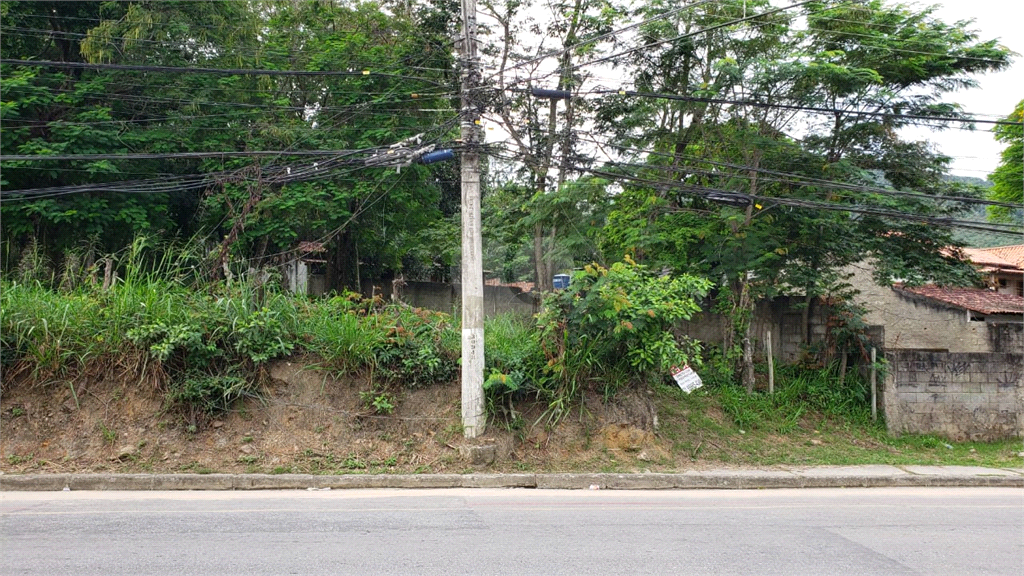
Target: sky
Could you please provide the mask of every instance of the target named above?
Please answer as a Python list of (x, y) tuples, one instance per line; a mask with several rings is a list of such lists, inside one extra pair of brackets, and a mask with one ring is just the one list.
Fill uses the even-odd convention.
[[(941, 6), (935, 15), (946, 22), (974, 19), (973, 28), (979, 31), (980, 39), (998, 38), (1002, 44), (1018, 54), (1009, 68), (1001, 72), (978, 76), (979, 87), (950, 95), (949, 99), (962, 105), (965, 112), (1006, 117), (1024, 96), (1024, 0), (938, 0), (920, 4), (925, 5), (937, 4)], [(953, 129), (938, 132), (924, 129), (916, 129), (903, 132), (904, 137), (932, 141), (942, 153), (954, 157), (950, 172), (958, 175), (985, 178), (998, 165), (1004, 145), (996, 141), (990, 131), (992, 125), (978, 125), (975, 132)]]

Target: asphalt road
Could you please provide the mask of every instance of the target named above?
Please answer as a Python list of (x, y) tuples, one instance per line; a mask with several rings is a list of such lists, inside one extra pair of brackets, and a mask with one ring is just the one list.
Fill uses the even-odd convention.
[(162, 575), (219, 574), (712, 574), (1024, 574), (1024, 490), (1012, 488), (872, 488), (739, 491), (691, 490), (682, 491), (412, 490), (259, 491), (247, 492), (0, 492), (0, 574)]

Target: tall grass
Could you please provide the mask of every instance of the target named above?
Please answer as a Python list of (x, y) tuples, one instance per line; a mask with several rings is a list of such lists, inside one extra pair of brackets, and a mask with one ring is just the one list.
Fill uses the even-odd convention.
[(739, 427), (751, 429), (759, 428), (786, 434), (796, 428), (802, 416), (811, 410), (833, 417), (866, 426), (870, 422), (869, 387), (857, 373), (848, 373), (841, 386), (836, 364), (825, 369), (808, 369), (797, 365), (781, 367), (777, 372), (775, 393), (770, 395), (763, 392), (747, 393), (742, 387), (730, 382), (715, 386), (722, 408)]
[(341, 373), (350, 373), (374, 365), (375, 351), (385, 344), (388, 332), (393, 326), (375, 314), (366, 315), (357, 298), (338, 296), (324, 301), (311, 301), (307, 299), (299, 299), (301, 321), (298, 330), (306, 349), (320, 356), (326, 367)]
[[(184, 410), (194, 423), (202, 415), (226, 408), (237, 398), (256, 394), (265, 373), (263, 366), (272, 359), (300, 351), (316, 354), (326, 366), (341, 373), (366, 369), (380, 384), (417, 386), (452, 380), (457, 374), (460, 339), (458, 325), (447, 315), (350, 295), (315, 300), (283, 293), (279, 284), (241, 276), (241, 280), (214, 283), (203, 274), (202, 249), (195, 244), (159, 245), (140, 237), (122, 252), (99, 259), (102, 269), (82, 270), (82, 257), (73, 255), (60, 278), (42, 281), (44, 261), (34, 249), (11, 276), (0, 279), (0, 356), (6, 377), (24, 375), (35, 383), (72, 382), (89, 370), (98, 373), (117, 365), (120, 377), (134, 369), (140, 380), (156, 380), (165, 392), (169, 405)], [(90, 281), (104, 276), (111, 281)]]
[(502, 314), (485, 320), (485, 380), (483, 385), (488, 413), (495, 417), (504, 418), (507, 425), (518, 420), (512, 403), (531, 395), (540, 396), (546, 383), (545, 362), (534, 323), (529, 319), (515, 314)]
[[(420, 386), (457, 379), (461, 337), (458, 323), (448, 315), (346, 294), (323, 300), (282, 293), (278, 284), (251, 281), (213, 282), (202, 279), (202, 251), (194, 245), (155, 245), (141, 237), (122, 253), (110, 256), (117, 268), (117, 279), (107, 287), (88, 281), (89, 271), (81, 270), (81, 279), (69, 278), (69, 272), (82, 267), (67, 266), (59, 282), (43, 282), (24, 265), (13, 277), (0, 279), (0, 357), (6, 377), (26, 376), (36, 383), (71, 382), (90, 370), (99, 371), (115, 366), (159, 382), (171, 403), (195, 416), (225, 408), (236, 398), (257, 394), (267, 361), (296, 352), (311, 353), (326, 367), (342, 374), (366, 370), (377, 386)], [(550, 420), (564, 417), (586, 389), (596, 388), (607, 396), (639, 377), (622, 358), (607, 358), (596, 352), (601, 335), (592, 330), (569, 341), (564, 329), (541, 332), (535, 319), (505, 314), (485, 321), (485, 394), (491, 414), (514, 415), (513, 402), (530, 396), (547, 403)], [(742, 426), (790, 430), (808, 409), (866, 421), (866, 385), (853, 374), (840, 389), (834, 372), (806, 372), (789, 366), (778, 371), (776, 395), (746, 394), (725, 381), (708, 387), (720, 390), (723, 408)]]
[(27, 370), (34, 380), (41, 381), (63, 377), (84, 367), (91, 359), (116, 350), (119, 340), (118, 336), (90, 330), (90, 320), (99, 314), (100, 302), (86, 294), (58, 294), (47, 289), (37, 282), (25, 283), (5, 283), (0, 288), (0, 353), (6, 373), (11, 376)]

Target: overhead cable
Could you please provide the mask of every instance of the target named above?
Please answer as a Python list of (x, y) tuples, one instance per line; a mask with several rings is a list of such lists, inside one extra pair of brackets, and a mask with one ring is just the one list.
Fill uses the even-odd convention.
[(1019, 126), (1023, 123), (1003, 120), (987, 120), (970, 117), (937, 116), (917, 114), (906, 114), (861, 110), (845, 110), (841, 109), (791, 104), (758, 102), (753, 100), (740, 100), (686, 96), (674, 94), (643, 92), (628, 90), (601, 90), (590, 92), (594, 94), (615, 94), (647, 98), (730, 105), (747, 106), (762, 108), (783, 109), (832, 114), (843, 114), (889, 118), (904, 118), (917, 120), (970, 123)]
[[(1011, 208), (1020, 208), (1018, 204), (961, 196), (937, 195), (843, 182), (807, 176), (796, 173), (780, 171), (740, 164), (703, 159), (689, 155), (677, 155), (621, 145), (589, 139), (581, 138), (581, 140), (620, 149), (627, 149), (633, 151), (666, 158), (683, 158), (696, 163), (729, 168), (746, 172), (755, 172), (780, 177), (779, 182), (804, 186), (819, 185), (859, 192), (908, 197), (930, 200), (936, 200), (999, 206)], [(616, 164), (624, 164), (640, 168), (671, 168), (685, 171), (702, 170), (689, 164), (676, 167), (660, 166), (648, 164), (624, 163), (616, 162)], [(731, 177), (748, 178), (741, 174), (704, 171), (704, 173)]]
[(757, 196), (741, 192), (708, 187), (683, 184), (676, 181), (654, 180), (582, 166), (573, 166), (574, 169), (615, 180), (629, 180), (665, 190), (673, 191), (703, 198), (713, 202), (740, 205), (749, 205), (758, 204), (765, 207), (774, 205), (871, 215), (899, 220), (918, 222), (940, 226), (972, 229), (995, 233), (1020, 235), (1024, 229), (1018, 226), (993, 223), (982, 223), (945, 217), (915, 214), (864, 205), (844, 205), (773, 196)]
[(426, 78), (368, 70), (355, 71), (349, 70), (329, 71), (287, 70), (235, 68), (180, 67), (144, 65), (112, 64), (9, 59), (0, 59), (0, 64), (4, 64), (35, 67), (46, 67), (103, 70), (124, 70), (167, 73), (198, 73), (224, 75), (298, 76), (324, 76), (347, 77), (365, 76), (395, 78), (418, 81), (444, 87), (445, 84)]

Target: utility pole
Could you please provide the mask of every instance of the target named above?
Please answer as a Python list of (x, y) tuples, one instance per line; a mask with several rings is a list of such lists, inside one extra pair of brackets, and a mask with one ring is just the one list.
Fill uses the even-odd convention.
[(463, 146), (461, 158), (461, 225), (462, 229), (461, 246), (462, 257), (461, 276), (462, 310), (461, 365), (462, 420), (465, 437), (472, 439), (484, 433), (486, 421), (483, 388), (484, 358), (484, 304), (482, 258), (480, 170), (480, 147), (482, 140), (477, 89), (481, 76), (476, 47), (476, 0), (461, 0), (463, 32), (461, 58), (462, 77), (461, 100), (461, 135)]

